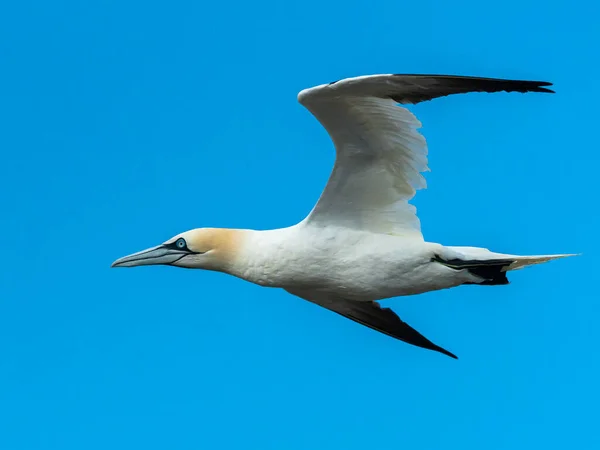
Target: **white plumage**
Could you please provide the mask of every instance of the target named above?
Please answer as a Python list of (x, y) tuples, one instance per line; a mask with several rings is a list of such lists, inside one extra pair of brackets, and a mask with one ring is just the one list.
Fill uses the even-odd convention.
[(415, 237), (420, 236), (420, 226), (415, 207), (407, 203), (415, 194), (415, 190), (425, 188), (427, 183), (421, 173), (428, 170), (426, 139), (416, 130), (422, 125), (411, 112), (404, 108), (399, 108), (394, 100), (388, 98), (360, 97), (355, 94), (342, 97), (345, 88), (351, 91), (353, 85), (349, 82), (342, 81), (330, 86), (324, 86), (303, 91), (298, 96), (300, 102), (307, 107), (328, 131), (336, 147), (337, 155), (333, 171), (324, 192), (308, 219), (309, 222), (335, 223), (350, 228), (372, 231), (378, 233), (393, 233)]
[(484, 248), (443, 246), (423, 240), (415, 207), (409, 203), (417, 190), (427, 187), (422, 173), (427, 171), (427, 144), (417, 129), (422, 125), (412, 113), (398, 104), (416, 103), (455, 93), (511, 91), (524, 92), (552, 92), (544, 82), (433, 75), (375, 75), (348, 79), (300, 91), (298, 99), (328, 131), (336, 148), (336, 161), (328, 182), (318, 202), (305, 220), (289, 228), (264, 231), (246, 230), (196, 229), (178, 235), (159, 246), (116, 260), (113, 266), (129, 267), (139, 265), (162, 264), (222, 271), (263, 286), (283, 288), (289, 292), (379, 331), (412, 344), (455, 356), (427, 339), (404, 322), (388, 308), (381, 308), (376, 300), (403, 295), (410, 295), (467, 284), (495, 285), (508, 283), (506, 272), (570, 255), (521, 256), (491, 252)]

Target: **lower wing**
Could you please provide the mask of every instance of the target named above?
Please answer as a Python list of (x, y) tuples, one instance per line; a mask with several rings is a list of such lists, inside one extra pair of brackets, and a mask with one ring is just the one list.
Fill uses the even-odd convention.
[(376, 301), (366, 302), (353, 301), (337, 297), (334, 297), (308, 291), (295, 291), (287, 290), (292, 294), (328, 309), (356, 322), (412, 345), (442, 353), (453, 358), (458, 359), (456, 355), (433, 343), (405, 322), (403, 322), (390, 308), (382, 308)]

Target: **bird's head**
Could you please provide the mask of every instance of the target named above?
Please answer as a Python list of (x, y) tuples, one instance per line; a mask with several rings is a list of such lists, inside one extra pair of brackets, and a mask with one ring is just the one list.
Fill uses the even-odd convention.
[(162, 244), (121, 258), (112, 263), (112, 267), (132, 267), (146, 265), (168, 265), (187, 268), (194, 268), (223, 271), (227, 271), (234, 262), (240, 250), (244, 236), (244, 230), (201, 228), (188, 231), (175, 236)]

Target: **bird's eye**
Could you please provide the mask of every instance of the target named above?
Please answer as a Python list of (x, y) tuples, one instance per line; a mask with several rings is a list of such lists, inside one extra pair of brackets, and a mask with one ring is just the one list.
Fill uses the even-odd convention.
[(186, 241), (182, 238), (181, 238), (176, 241), (176, 247), (180, 249), (182, 249), (186, 248)]

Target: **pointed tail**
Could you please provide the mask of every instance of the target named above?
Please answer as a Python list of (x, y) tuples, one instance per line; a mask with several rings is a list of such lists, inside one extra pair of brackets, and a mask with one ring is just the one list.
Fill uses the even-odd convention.
[(546, 255), (524, 256), (513, 256), (514, 260), (506, 269), (508, 271), (521, 269), (530, 265), (541, 264), (552, 260), (557, 259), (574, 256), (579, 256), (579, 254), (556, 254), (554, 255)]
[(530, 265), (541, 264), (556, 259), (572, 256), (578, 256), (575, 254), (564, 254), (524, 256), (496, 253), (483, 248), (469, 247), (445, 247), (443, 254), (435, 255), (433, 260), (456, 270), (467, 270), (474, 275), (480, 277), (483, 281), (476, 284), (491, 285), (509, 284), (505, 272), (521, 269)]

